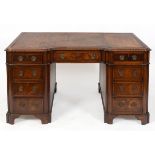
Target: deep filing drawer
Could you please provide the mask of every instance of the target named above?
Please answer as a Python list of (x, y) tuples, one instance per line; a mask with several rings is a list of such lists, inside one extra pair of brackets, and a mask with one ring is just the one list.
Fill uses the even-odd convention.
[(17, 54), (13, 54), (13, 63), (18, 64), (39, 64), (43, 63), (43, 58), (42, 54), (34, 53), (15, 53)]
[(100, 51), (55, 51), (54, 54), (54, 61), (57, 62), (99, 62), (101, 59), (101, 55)]
[(43, 84), (41, 83), (13, 83), (13, 95), (16, 96), (42, 96), (43, 94)]
[(113, 67), (113, 81), (141, 81), (143, 80), (143, 76), (142, 67), (140, 66), (119, 66), (117, 65)]
[(43, 99), (41, 98), (17, 98), (13, 99), (13, 113), (24, 114), (36, 114), (43, 113)]
[(142, 64), (144, 61), (144, 53), (142, 52), (114, 52), (112, 56), (112, 62), (115, 64), (128, 64), (126, 63), (133, 64)]
[(129, 83), (125, 82), (127, 83), (123, 82), (115, 82), (117, 83), (113, 83), (113, 97), (142, 97), (143, 95), (142, 91), (143, 93), (142, 83), (140, 82), (131, 82)]
[(142, 98), (113, 98), (112, 105), (112, 110), (113, 114), (138, 114), (142, 113), (143, 108), (142, 103), (143, 102)]
[(13, 79), (19, 79), (17, 80), (21, 79), (23, 80), (30, 79), (35, 79), (40, 80), (38, 79), (43, 79), (43, 70), (42, 66), (17, 66), (13, 67)]

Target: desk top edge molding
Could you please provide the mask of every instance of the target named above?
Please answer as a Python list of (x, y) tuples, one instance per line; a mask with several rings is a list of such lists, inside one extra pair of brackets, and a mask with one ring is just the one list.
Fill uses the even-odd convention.
[[(88, 51), (89, 50), (110, 51), (129, 51), (127, 52), (134, 51), (144, 51), (148, 52), (152, 50), (134, 34), (132, 33), (99, 33), (92, 32), (94, 33), (78, 32), (21, 32), (16, 38), (5, 50), (7, 52), (44, 52), (61, 51), (65, 51), (69, 50), (73, 51), (84, 50)], [(14, 45), (19, 43), (17, 42), (25, 35), (31, 35), (33, 36), (38, 35), (42, 36), (47, 34), (52, 36), (53, 35), (58, 35), (64, 37), (62, 36), (73, 35), (75, 34), (80, 36), (81, 35), (86, 35), (83, 37), (91, 35), (103, 35), (107, 36), (110, 35), (114, 35), (119, 37), (120, 35), (124, 35), (132, 37), (134, 40), (135, 38), (136, 43), (139, 44), (139, 47), (135, 47), (129, 46), (131, 47), (125, 47), (121, 46), (121, 48), (115, 47), (114, 46), (108, 47), (107, 45), (91, 46), (92, 47), (88, 46), (90, 45), (82, 47), (76, 46), (72, 47), (60, 46), (51, 47), (50, 44), (48, 47), (30, 48), (24, 47), (26, 48), (14, 48)], [(104, 40), (103, 38), (103, 42), (104, 44)], [(74, 45), (74, 42), (73, 43)]]

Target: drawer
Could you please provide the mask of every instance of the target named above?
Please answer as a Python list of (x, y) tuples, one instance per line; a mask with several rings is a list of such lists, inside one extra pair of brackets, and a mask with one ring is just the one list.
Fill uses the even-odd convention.
[(29, 53), (17, 53), (13, 54), (13, 63), (18, 64), (39, 64), (43, 62), (43, 59), (42, 54), (40, 54), (34, 53), (36, 54), (31, 53), (27, 54)]
[(43, 113), (43, 99), (41, 98), (16, 98), (14, 99), (13, 100), (13, 113), (24, 114), (32, 114), (39, 113)]
[(113, 69), (113, 81), (141, 81), (143, 80), (142, 67), (140, 66), (114, 66)]
[(112, 56), (112, 61), (117, 64), (117, 63), (120, 64), (118, 63), (123, 64), (123, 63), (127, 64), (127, 62), (131, 64), (134, 63), (132, 64), (136, 64), (143, 63), (144, 59), (144, 53), (140, 52), (139, 53), (135, 52), (114, 52)]
[(99, 62), (101, 59), (101, 55), (100, 51), (56, 51), (54, 54), (54, 61), (57, 62)]
[(21, 66), (23, 67), (19, 66), (15, 66), (17, 67), (13, 67), (13, 79), (43, 79), (43, 69), (42, 67), (32, 66)]
[(112, 113), (115, 114), (141, 114), (143, 111), (142, 101), (143, 102), (142, 98), (114, 98), (112, 104)]
[(142, 97), (143, 95), (142, 87), (142, 83), (140, 82), (124, 83), (126, 82), (122, 83), (124, 82), (116, 82), (118, 83), (113, 83), (113, 96), (116, 97), (128, 97), (126, 96), (135, 97)]
[(42, 96), (43, 94), (43, 84), (41, 83), (14, 83), (13, 86), (13, 95), (16, 96)]

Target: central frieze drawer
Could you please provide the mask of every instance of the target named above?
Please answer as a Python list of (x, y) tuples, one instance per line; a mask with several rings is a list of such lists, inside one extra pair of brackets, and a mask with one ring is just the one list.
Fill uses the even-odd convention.
[(57, 62), (99, 62), (101, 59), (101, 55), (100, 51), (55, 51), (54, 54), (54, 61)]

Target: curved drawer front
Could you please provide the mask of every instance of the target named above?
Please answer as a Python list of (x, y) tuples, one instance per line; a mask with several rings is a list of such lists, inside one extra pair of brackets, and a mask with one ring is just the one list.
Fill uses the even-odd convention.
[(135, 97), (141, 97), (143, 96), (142, 89), (142, 84), (141, 82), (137, 82), (127, 83), (120, 82), (118, 83), (114, 83), (113, 86), (113, 96), (116, 97), (128, 97), (126, 96)]
[(112, 107), (112, 111), (115, 115), (115, 113), (118, 114), (138, 114), (142, 113), (142, 107), (143, 107), (142, 105), (143, 101), (142, 103), (142, 98), (113, 98), (112, 106), (113, 108)]
[(16, 96), (42, 96), (43, 94), (43, 84), (41, 83), (14, 83), (13, 86), (13, 95)]
[(43, 111), (43, 99), (39, 98), (15, 98), (13, 101), (13, 111), (14, 113), (23, 114), (29, 114), (42, 113)]
[(15, 53), (17, 54), (13, 54), (13, 63), (18, 64), (39, 64), (43, 63), (43, 58), (42, 54), (33, 53), (35, 54), (31, 53)]
[(57, 62), (86, 62), (84, 63), (89, 62), (99, 62), (101, 59), (101, 55), (100, 51), (57, 51), (55, 52), (54, 53), (54, 61)]
[(17, 67), (13, 67), (13, 79), (42, 79), (43, 77), (43, 69), (42, 67), (30, 66), (32, 67), (28, 66), (30, 67), (24, 66), (15, 66)]
[(143, 80), (142, 67), (140, 66), (114, 66), (113, 71), (113, 80), (116, 81), (141, 81)]

